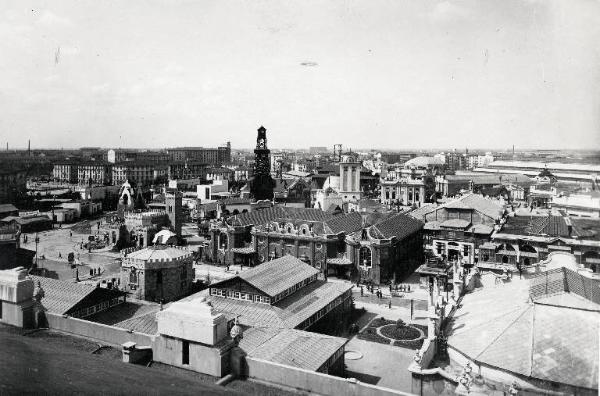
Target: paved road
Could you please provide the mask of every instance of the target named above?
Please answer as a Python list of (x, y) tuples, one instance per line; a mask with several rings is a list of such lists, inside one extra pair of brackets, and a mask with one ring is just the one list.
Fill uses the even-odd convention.
[(41, 394), (120, 394), (135, 395), (139, 394), (152, 395), (181, 395), (192, 394), (241, 395), (241, 393), (203, 382), (164, 373), (156, 369), (123, 363), (106, 357), (96, 355), (43, 338), (27, 337), (12, 333), (4, 327), (0, 327), (0, 359), (3, 363), (0, 372), (0, 394), (22, 394), (26, 393)]

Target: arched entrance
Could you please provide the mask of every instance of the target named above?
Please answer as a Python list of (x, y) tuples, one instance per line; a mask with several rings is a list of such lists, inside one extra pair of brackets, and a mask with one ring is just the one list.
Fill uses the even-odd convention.
[(455, 242), (448, 242), (447, 246), (448, 256), (448, 260), (451, 261), (457, 261), (460, 259), (460, 255), (459, 244)]

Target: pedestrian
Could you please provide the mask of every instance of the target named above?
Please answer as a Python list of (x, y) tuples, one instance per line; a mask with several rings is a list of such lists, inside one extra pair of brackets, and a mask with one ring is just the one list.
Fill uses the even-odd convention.
[(364, 291), (362, 285), (360, 288), (361, 297), (365, 296), (364, 295)]
[(72, 238), (72, 231), (70, 231), (70, 238)]
[(407, 285), (407, 291), (410, 292), (410, 285)]
[(59, 252), (58, 258), (62, 258), (61, 252)]
[(390, 300), (388, 304), (389, 309), (391, 310), (392, 305), (391, 300)]
[(389, 289), (391, 295), (392, 292), (392, 285), (390, 282)]

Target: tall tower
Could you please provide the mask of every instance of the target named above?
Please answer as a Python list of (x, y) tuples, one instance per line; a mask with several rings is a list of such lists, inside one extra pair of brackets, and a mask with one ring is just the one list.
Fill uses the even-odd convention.
[(339, 164), (340, 168), (340, 183), (339, 194), (341, 195), (344, 202), (355, 201), (361, 199), (360, 178), (361, 162), (356, 159), (351, 155), (345, 156)]
[(270, 160), (270, 151), (267, 147), (266, 129), (262, 125), (258, 130), (256, 147), (254, 151), (255, 155), (254, 176), (251, 186), (251, 195), (257, 200), (273, 199), (273, 190), (275, 183), (272, 178), (270, 172), (271, 167)]
[(181, 236), (181, 232), (183, 219), (182, 206), (182, 193), (176, 190), (168, 190), (165, 194), (165, 203), (167, 214), (169, 218), (173, 231), (179, 239)]

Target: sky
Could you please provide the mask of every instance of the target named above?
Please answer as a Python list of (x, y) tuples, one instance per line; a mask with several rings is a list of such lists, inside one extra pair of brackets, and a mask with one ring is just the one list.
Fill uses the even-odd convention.
[(216, 146), (230, 140), (234, 149), (254, 147), (257, 127), (265, 125), (270, 148), (295, 148), (341, 144), (346, 148), (377, 148), (395, 150), (422, 148), (516, 148), (600, 149), (600, 0), (463, 0), (441, 1), (417, 0), (241, 1), (221, 0), (41, 1), (3, 0), (0, 16), (0, 147), (25, 147), (29, 138), (33, 148), (73, 148), (83, 146), (159, 148), (178, 146)]

